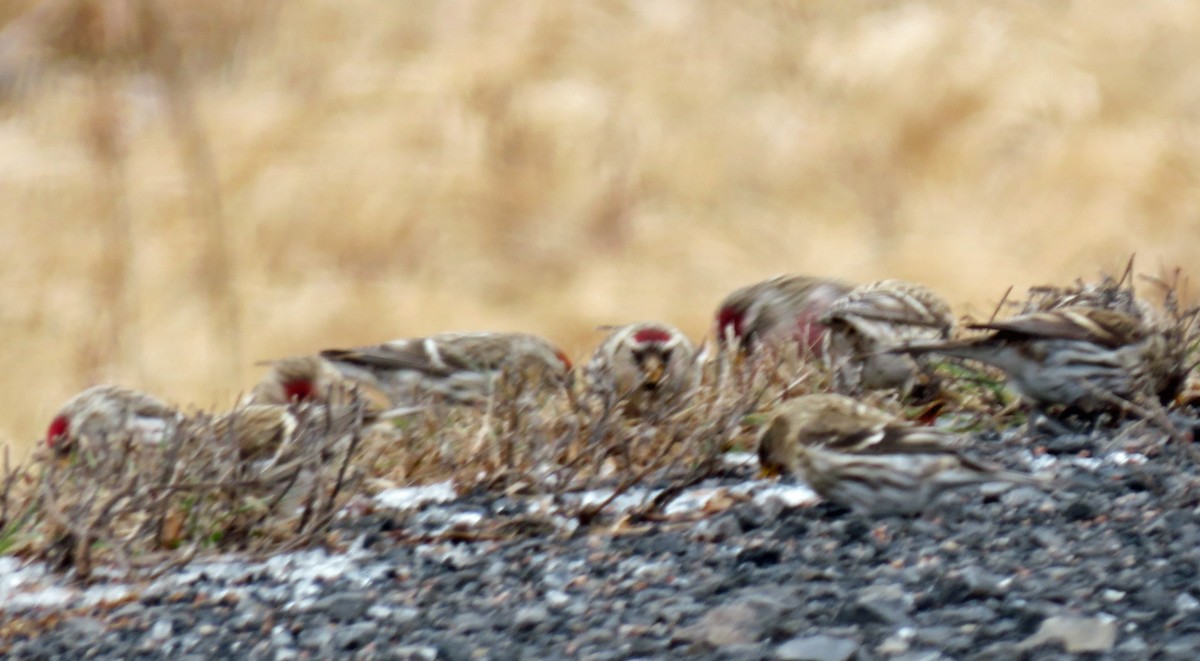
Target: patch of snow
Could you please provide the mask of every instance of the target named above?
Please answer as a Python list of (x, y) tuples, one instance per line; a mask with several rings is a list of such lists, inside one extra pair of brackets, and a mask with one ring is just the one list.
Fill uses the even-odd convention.
[(477, 512), (463, 512), (452, 515), (447, 521), (447, 526), (463, 528), (477, 526), (484, 520), (484, 514)]
[(696, 488), (684, 492), (667, 505), (664, 514), (671, 515), (681, 514), (703, 510), (714, 497), (727, 492), (724, 487), (710, 488)]
[(132, 591), (128, 585), (102, 583), (82, 589), (68, 585), (65, 580), (52, 574), (40, 563), (25, 563), (14, 557), (0, 557), (0, 611), (18, 611), (69, 606), (74, 607), (88, 607), (104, 602), (117, 601), (126, 597)]
[(1059, 463), (1057, 458), (1048, 454), (1032, 457), (1028, 459), (1030, 471), (1035, 473), (1039, 473), (1053, 467)]
[(1148, 459), (1145, 455), (1138, 453), (1127, 453), (1123, 451), (1115, 451), (1108, 455), (1108, 459), (1116, 465), (1123, 466), (1127, 464), (1138, 465), (1146, 463)]
[(421, 486), (386, 489), (375, 496), (377, 503), (383, 507), (400, 510), (415, 509), (427, 503), (441, 503), (454, 500), (457, 495), (450, 480), (438, 483)]
[(758, 465), (758, 458), (757, 454), (748, 452), (729, 452), (722, 455), (722, 462), (727, 466), (731, 467), (754, 466)]
[(755, 503), (761, 505), (771, 499), (778, 499), (788, 507), (800, 507), (814, 505), (822, 499), (807, 485), (801, 484), (758, 483), (759, 488), (753, 490), (753, 498)]

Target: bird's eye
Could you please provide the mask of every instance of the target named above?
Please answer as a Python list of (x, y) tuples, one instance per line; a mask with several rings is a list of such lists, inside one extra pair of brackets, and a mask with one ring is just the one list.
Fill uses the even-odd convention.
[(660, 355), (663, 363), (669, 363), (671, 358), (672, 350), (670, 349), (666, 349), (662, 351), (661, 350)]
[(643, 350), (636, 350), (631, 353), (635, 362), (638, 366), (642, 365), (645, 359), (646, 352)]

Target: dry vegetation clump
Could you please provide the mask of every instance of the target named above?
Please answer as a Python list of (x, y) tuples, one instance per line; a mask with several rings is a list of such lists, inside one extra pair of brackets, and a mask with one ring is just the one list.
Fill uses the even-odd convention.
[[(100, 563), (111, 563), (127, 570), (156, 572), (206, 553), (233, 551), (262, 554), (327, 542), (334, 522), (355, 494), (374, 494), (386, 488), (452, 480), (459, 493), (482, 492), (549, 497), (557, 512), (587, 525), (601, 518), (608, 503), (634, 488), (658, 489), (657, 495), (631, 515), (652, 518), (686, 487), (723, 471), (722, 454), (733, 448), (751, 449), (757, 420), (781, 397), (814, 391), (827, 376), (794, 360), (721, 361), (714, 362), (699, 390), (681, 406), (654, 418), (626, 419), (615, 406), (564, 396), (545, 400), (542, 390), (519, 378), (498, 382), (487, 407), (476, 409), (430, 400), (419, 405), (419, 413), (394, 422), (368, 424), (368, 402), (354, 394), (352, 407), (299, 406), (288, 409), (295, 429), (246, 441), (245, 428), (264, 428), (256, 418), (260, 413), (278, 417), (278, 407), (250, 406), (219, 417), (199, 413), (188, 416), (161, 444), (140, 443), (131, 438), (76, 439), (68, 455), (39, 450), (28, 465), (5, 469), (0, 515), (2, 551), (43, 560), (86, 579)], [(610, 488), (611, 498), (585, 505), (579, 493)]]
[[(522, 383), (500, 382), (488, 407), (480, 410), (444, 407), (432, 402), (428, 413), (395, 428), (395, 438), (369, 442), (363, 456), (374, 478), (369, 485), (372, 492), (391, 487), (452, 479), (460, 494), (483, 491), (525, 496), (549, 496), (563, 515), (576, 517), (584, 524), (594, 521), (609, 503), (635, 487), (664, 488), (657, 498), (640, 509), (638, 516), (653, 516), (685, 487), (722, 471), (721, 455), (731, 450), (753, 450), (756, 427), (779, 399), (815, 391), (829, 376), (817, 367), (797, 359), (740, 361), (725, 357), (710, 362), (699, 389), (676, 408), (643, 417), (625, 417), (619, 401), (576, 395), (539, 403), (524, 394)], [(610, 489), (612, 496), (601, 502), (585, 506), (573, 495), (597, 489)]]
[(353, 464), (369, 431), (362, 421), (363, 407), (359, 403), (349, 419), (337, 419), (326, 409), (299, 406), (290, 411), (295, 426), (269, 449), (247, 447), (234, 432), (248, 411), (236, 411), (217, 420), (203, 413), (190, 416), (159, 444), (141, 443), (132, 438), (77, 439), (70, 454), (60, 456), (46, 449), (35, 454), (29, 465), (5, 469), (0, 545), (5, 552), (41, 559), (57, 569), (73, 569), (77, 577), (88, 578), (98, 563), (113, 563), (127, 570), (157, 571), (207, 552), (234, 550), (264, 554), (320, 542), (351, 495), (358, 492), (365, 473)]
[[(1161, 401), (1153, 398), (1136, 402), (1120, 401), (1117, 409), (1151, 421), (1176, 437), (1184, 437), (1167, 416), (1167, 407), (1189, 405), (1197, 400), (1194, 369), (1200, 362), (1200, 305), (1185, 303), (1194, 300), (1182, 271), (1177, 269), (1163, 276), (1153, 277), (1136, 274), (1132, 257), (1119, 277), (1105, 272), (1095, 281), (1076, 279), (1072, 285), (1043, 285), (1031, 287), (1023, 298), (1010, 298), (1011, 288), (996, 307), (988, 322), (1002, 316), (1051, 311), (1071, 307), (1083, 307), (1116, 311), (1137, 320), (1142, 334), (1161, 334), (1165, 349), (1153, 368), (1162, 373)], [(1004, 428), (1023, 421), (1020, 403), (1006, 392), (1004, 373), (990, 366), (953, 360), (941, 360), (934, 365), (945, 383), (940, 411), (966, 413), (993, 428)], [(1144, 282), (1143, 293), (1139, 294), (1134, 282), (1139, 279)], [(1117, 421), (1102, 415), (1096, 422), (1106, 424)], [(976, 331), (964, 331), (959, 337), (969, 337)], [(960, 327), (967, 328), (973, 320), (967, 319)]]
[[(1197, 356), (1200, 349), (1200, 305), (1195, 304), (1186, 275), (1178, 268), (1161, 276), (1137, 275), (1132, 257), (1119, 277), (1105, 272), (1098, 281), (1088, 282), (1078, 279), (1070, 286), (1045, 285), (1032, 287), (1024, 301), (1002, 301), (1001, 306), (1014, 309), (1019, 313), (1046, 311), (1077, 306), (1111, 310), (1123, 313), (1139, 321), (1146, 332), (1162, 333), (1166, 338), (1168, 351), (1164, 361), (1172, 365), (1171, 391), (1179, 391), (1197, 363)], [(1141, 279), (1149, 291), (1139, 297), (1134, 280)]]

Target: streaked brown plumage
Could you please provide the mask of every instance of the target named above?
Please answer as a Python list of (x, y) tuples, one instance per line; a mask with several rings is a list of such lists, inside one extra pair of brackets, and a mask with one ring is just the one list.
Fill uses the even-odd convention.
[(872, 452), (874, 448), (892, 448), (902, 445), (917, 447), (956, 447), (964, 444), (961, 436), (943, 430), (915, 425), (843, 395), (826, 393), (803, 396), (783, 402), (760, 437), (758, 449), (760, 465), (768, 475), (799, 474), (798, 448), (823, 446), (839, 452), (859, 453)]
[(279, 448), (290, 441), (296, 432), (299, 423), (290, 406), (265, 404), (251, 404), (240, 408), (217, 418), (213, 421), (212, 432), (216, 438), (231, 441), (238, 449), (242, 459), (249, 460), (258, 460), (274, 454)]
[(1004, 469), (969, 457), (956, 450), (940, 447), (921, 449), (901, 446), (885, 453), (881, 449), (869, 454), (845, 453), (819, 447), (802, 447), (797, 457), (805, 481), (823, 498), (870, 515), (913, 514), (927, 510), (944, 492), (972, 485), (1001, 482), (1045, 488), (1045, 482), (1034, 476)]
[(422, 338), (403, 339), (355, 349), (337, 349), (322, 351), (321, 356), (330, 361), (343, 375), (386, 394), (394, 406), (408, 406), (434, 395), (452, 403), (480, 405), (493, 395), (495, 382), (502, 376), (533, 391), (546, 393), (562, 390), (568, 382), (571, 363), (564, 353), (544, 338), (524, 333), (477, 332), (473, 333), (444, 333)]
[(1033, 476), (1003, 469), (969, 457), (962, 450), (963, 439), (949, 432), (914, 426), (840, 395), (822, 394), (803, 397), (786, 402), (762, 436), (759, 451), (763, 469), (799, 474), (821, 497), (868, 514), (907, 514), (925, 511), (944, 491), (993, 481), (1043, 486), (1044, 482)]
[(823, 355), (833, 374), (834, 390), (845, 393), (855, 393), (865, 390), (895, 388), (903, 395), (910, 391), (918, 378), (919, 366), (912, 356), (886, 352), (886, 350), (916, 340), (947, 339), (954, 329), (954, 318), (948, 304), (932, 290), (918, 284), (897, 280), (885, 280), (858, 287), (836, 301), (819, 320), (829, 328), (826, 334)]
[(999, 321), (972, 325), (971, 328), (992, 331), (985, 336), (969, 340), (937, 342), (913, 342), (899, 349), (910, 354), (936, 353), (959, 358), (975, 360), (994, 366), (1005, 372), (1013, 389), (1039, 407), (1062, 404), (1086, 413), (1120, 408), (1121, 402), (1154, 396), (1166, 402), (1175, 396), (1179, 384), (1168, 338), (1162, 333), (1147, 327), (1136, 318), (1117, 311), (1087, 307), (1071, 307), (1051, 311), (1026, 314)]

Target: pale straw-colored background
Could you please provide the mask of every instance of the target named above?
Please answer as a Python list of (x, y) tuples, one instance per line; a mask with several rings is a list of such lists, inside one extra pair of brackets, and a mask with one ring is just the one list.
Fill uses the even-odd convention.
[(254, 360), (451, 329), (516, 329), (542, 332), (582, 360), (600, 336), (595, 326), (652, 317), (677, 323), (697, 339), (707, 332), (715, 303), (732, 288), (782, 271), (827, 274), (861, 282), (891, 276), (922, 281), (940, 290), (964, 313), (986, 314), (1005, 289), (1119, 270), (1133, 251), (1143, 272), (1195, 264), (1200, 224), (1200, 2), (871, 2), (630, 0), (622, 3), (533, 0), (424, 1), (58, 0), (47, 3), (0, 1), (0, 217), (2, 254), (0, 437), (27, 448), (65, 398), (93, 382), (112, 379), (190, 406), (226, 406), (257, 377)]

